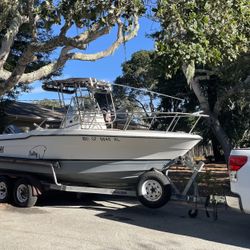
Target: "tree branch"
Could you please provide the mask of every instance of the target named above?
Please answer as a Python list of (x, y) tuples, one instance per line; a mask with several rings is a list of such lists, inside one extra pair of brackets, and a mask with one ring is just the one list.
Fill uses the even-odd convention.
[(4, 37), (3, 38), (1, 45), (0, 54), (0, 69), (2, 69), (7, 59), (10, 52), (11, 47), (14, 41), (14, 39), (18, 32), (21, 25), (28, 22), (28, 18), (20, 15), (18, 11), (16, 15), (16, 16), (12, 21)]
[(31, 36), (33, 41), (36, 40), (37, 34), (37, 29), (36, 25), (38, 20), (38, 16), (35, 16), (34, 13), (34, 0), (28, 0), (28, 9), (29, 23), (31, 32)]
[(123, 32), (124, 24), (119, 20), (117, 21), (118, 25), (117, 38), (115, 42), (108, 48), (107, 49), (100, 52), (98, 52), (94, 54), (72, 53), (70, 57), (70, 59), (75, 60), (91, 61), (95, 61), (99, 59), (103, 58), (110, 55), (123, 43), (131, 39), (136, 36), (138, 31), (139, 27), (138, 17), (136, 15), (134, 18), (134, 22), (133, 29), (131, 26), (129, 32), (127, 35), (124, 35)]
[(18, 6), (19, 5), (18, 0), (1, 0), (0, 5), (0, 9), (1, 13), (0, 18), (0, 31), (1, 31), (6, 28), (7, 23), (6, 22), (10, 16), (16, 15), (17, 10)]
[(27, 84), (35, 81), (45, 77), (51, 74), (59, 69), (64, 66), (67, 61), (69, 58), (68, 52), (72, 49), (74, 48), (72, 47), (64, 47), (61, 51), (60, 55), (57, 60), (47, 65), (46, 65), (35, 71), (30, 73), (23, 74), (21, 78), (20, 77), (20, 82), (26, 83)]
[[(67, 31), (71, 24), (67, 23), (63, 26), (61, 30), (59, 35), (50, 41), (46, 43), (42, 44), (35, 43), (31, 43), (24, 54), (19, 60), (16, 67), (12, 73), (0, 68), (1, 79), (7, 81), (0, 83), (0, 90), (1, 94), (5, 93), (17, 84), (18, 82), (27, 83), (27, 84), (45, 77), (51, 74), (59, 69), (64, 66), (67, 60), (96, 60), (102, 58), (111, 54), (123, 43), (133, 38), (137, 34), (139, 27), (138, 17), (134, 15), (134, 20), (133, 24), (128, 27), (128, 30), (126, 35), (123, 34), (125, 26), (120, 19), (110, 19), (108, 24), (103, 27), (99, 23), (93, 26), (90, 30), (86, 31), (80, 35), (73, 38), (69, 38), (65, 37)], [(107, 49), (101, 52), (94, 54), (68, 53), (73, 49), (78, 48), (83, 49), (83, 44), (85, 47), (87, 43), (95, 40), (101, 36), (108, 33), (113, 26), (115, 22), (118, 24), (117, 38), (115, 42)], [(60, 55), (57, 60), (47, 65), (46, 65), (35, 71), (30, 73), (24, 73), (27, 65), (34, 60), (34, 53), (39, 51), (40, 52), (52, 50), (63, 44), (66, 44), (61, 51)]]
[(199, 101), (201, 108), (204, 112), (208, 114), (210, 112), (209, 105), (208, 101), (204, 94), (202, 92), (201, 87), (199, 81), (202, 80), (207, 79), (207, 76), (197, 76), (199, 77), (194, 77), (190, 82), (191, 87), (193, 90), (195, 94)]
[[(38, 80), (51, 74), (57, 70), (64, 65), (67, 61), (71, 59), (76, 60), (93, 60), (93, 57), (95, 57), (94, 60), (101, 58), (113, 53), (118, 47), (120, 45), (125, 41), (127, 41), (132, 38), (136, 35), (139, 28), (139, 25), (138, 18), (136, 15), (134, 25), (130, 28), (131, 32), (124, 37), (123, 34), (123, 25), (120, 21), (119, 23), (116, 41), (107, 50), (92, 55), (76, 53), (78, 54), (71, 53), (67, 53), (71, 50), (75, 48), (72, 46), (67, 46), (63, 49), (62, 50), (58, 60), (47, 65), (42, 67), (34, 72), (30, 73), (23, 74), (21, 78), (20, 77), (20, 82), (29, 83)], [(100, 31), (100, 30), (97, 32), (106, 32), (106, 30)], [(7, 75), (7, 72), (5, 72), (5, 75)], [(82, 59), (79, 59), (79, 55), (80, 57)]]
[(89, 44), (89, 43), (106, 34), (108, 34), (111, 28), (111, 27), (115, 25), (116, 19), (114, 16), (110, 15), (109, 14), (108, 20), (109, 18), (109, 22), (105, 25), (107, 26), (102, 26), (102, 24), (101, 23), (97, 23), (92, 26), (92, 28), (81, 34), (75, 38), (77, 41), (81, 41), (85, 43), (85, 44)]
[[(141, 101), (134, 97), (128, 97), (130, 98), (139, 103), (139, 104), (144, 111), (146, 116), (149, 117), (149, 115), (145, 106)], [(152, 113), (152, 110), (151, 111)]]
[(4, 91), (5, 93), (7, 92), (18, 83), (22, 75), (23, 75), (27, 65), (34, 60), (35, 60), (33, 53), (29, 46), (18, 61), (16, 66), (15, 68), (12, 72), (10, 76), (7, 80), (4, 87)]
[(5, 75), (9, 77), (8, 78), (0, 87), (0, 92), (5, 93), (12, 89), (18, 82), (29, 83), (34, 82), (32, 81), (38, 80), (54, 72), (64, 65), (68, 59), (67, 52), (74, 48), (72, 47), (64, 47), (61, 51), (59, 58), (55, 62), (45, 66), (34, 72), (24, 74), (27, 65), (35, 59), (33, 52), (31, 47), (28, 47), (27, 49), (19, 60), (16, 67), (10, 75), (10, 73), (8, 74), (5, 70)]
[(103, 27), (101, 23), (97, 23), (93, 25), (91, 29), (86, 31), (81, 34), (71, 38), (72, 37), (66, 37), (66, 34), (68, 30), (71, 26), (70, 22), (66, 21), (64, 25), (61, 29), (59, 35), (48, 41), (44, 43), (33, 43), (32, 45), (34, 50), (38, 52), (44, 52), (51, 51), (60, 46), (72, 46), (76, 48), (81, 50), (85, 50), (88, 43), (89, 43), (106, 34), (108, 34), (112, 26), (113, 24), (114, 26), (115, 21), (114, 17), (110, 16), (109, 19), (109, 23), (107, 23), (107, 25)]

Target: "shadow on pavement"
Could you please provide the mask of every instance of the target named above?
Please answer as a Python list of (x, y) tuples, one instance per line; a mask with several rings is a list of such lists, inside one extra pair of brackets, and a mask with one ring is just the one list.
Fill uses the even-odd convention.
[(93, 195), (87, 196), (82, 199), (77, 199), (74, 194), (53, 193), (46, 197), (38, 203), (38, 206), (53, 206), (65, 208), (72, 208), (73, 205), (75, 209), (88, 209), (97, 211), (96, 216), (106, 220), (111, 220), (159, 231), (188, 236), (205, 240), (239, 247), (250, 248), (250, 216), (224, 208), (219, 209), (219, 219), (216, 221), (206, 217), (204, 209), (202, 207), (200, 210), (197, 218), (190, 218), (188, 215), (188, 211), (191, 207), (185, 203), (175, 202), (172, 201), (162, 208), (158, 209), (150, 209), (138, 204), (136, 200), (127, 198), (113, 197), (102, 195)]

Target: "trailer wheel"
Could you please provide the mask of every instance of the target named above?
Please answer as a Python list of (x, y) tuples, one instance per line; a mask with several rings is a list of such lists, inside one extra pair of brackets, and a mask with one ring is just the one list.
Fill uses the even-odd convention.
[(158, 208), (164, 205), (170, 200), (171, 194), (171, 187), (169, 181), (166, 176), (165, 176), (161, 173), (155, 171), (151, 171), (142, 175), (139, 180), (137, 187), (137, 197), (140, 202), (145, 206), (151, 208)]
[(0, 176), (0, 203), (5, 203), (9, 201), (10, 193), (10, 183), (9, 179), (3, 176)]
[(14, 186), (13, 194), (14, 198), (14, 202), (16, 206), (21, 207), (30, 207), (34, 206), (37, 200), (37, 196), (34, 196), (32, 190), (32, 186), (27, 179), (23, 178), (17, 180)]

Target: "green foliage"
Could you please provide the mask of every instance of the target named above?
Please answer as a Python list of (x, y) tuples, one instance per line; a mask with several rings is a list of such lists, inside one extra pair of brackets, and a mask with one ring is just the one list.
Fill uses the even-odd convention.
[(12, 90), (6, 93), (4, 96), (0, 97), (0, 101), (1, 101), (5, 99), (13, 99), (13, 100), (18, 98), (19, 95), (23, 93), (27, 93), (31, 91), (32, 88), (30, 86), (20, 83), (18, 83), (18, 84), (14, 86)]
[[(0, 88), (1, 95), (5, 94), (9, 90), (16, 84), (22, 81), (28, 84), (32, 81), (38, 80), (55, 74), (57, 75), (68, 60), (86, 60), (93, 61), (109, 55), (114, 52), (121, 43), (133, 38), (136, 34), (138, 29), (138, 17), (146, 11), (142, 0), (116, 0), (110, 1), (98, 0), (60, 0), (56, 1), (52, 0), (9, 0), (10, 5), (4, 0), (0, 2), (0, 42), (2, 46), (1, 55), (2, 60), (1, 69), (4, 73), (1, 79)], [(110, 32), (115, 27), (118, 35), (109, 48), (89, 54), (84, 53), (89, 43)], [(72, 29), (77, 28), (77, 34), (73, 35)]]
[[(156, 50), (160, 58), (161, 63), (167, 77), (173, 76), (178, 70), (182, 69), (184, 73), (188, 83), (193, 79), (192, 83), (192, 87), (200, 103), (201, 108), (211, 116), (207, 123), (211, 130), (208, 134), (212, 131), (214, 136), (209, 136), (216, 138), (222, 147), (226, 158), (229, 156), (232, 141), (235, 144), (241, 141), (242, 136), (245, 138), (248, 132), (245, 128), (241, 128), (235, 123), (231, 123), (232, 113), (228, 108), (233, 94), (232, 91), (238, 94), (238, 99), (233, 101), (233, 104), (239, 112), (241, 106), (240, 102), (246, 103), (244, 99), (246, 95), (239, 95), (239, 88), (245, 88), (242, 83), (246, 79), (245, 74), (238, 74), (237, 70), (233, 70), (231, 75), (226, 73), (228, 66), (234, 64), (242, 54), (249, 53), (250, 21), (250, 7), (249, 0), (160, 0), (156, 2), (158, 7), (154, 9), (155, 17), (160, 23), (161, 27), (160, 31), (152, 35), (156, 42)], [(230, 122), (235, 128), (235, 132), (227, 126)], [(203, 75), (198, 72), (197, 68), (203, 70)], [(246, 116), (241, 117), (247, 117), (247, 113), (245, 109)]]
[[(130, 60), (123, 64), (123, 75), (117, 78), (115, 82), (117, 84), (122, 84), (138, 88), (140, 89), (120, 88), (119, 86), (114, 88), (116, 100), (116, 102), (119, 102), (121, 107), (126, 106), (126, 109), (131, 110), (130, 106), (142, 108), (146, 114), (150, 115), (150, 113), (156, 111), (169, 112), (180, 111), (187, 112), (191, 111), (192, 112), (197, 111), (198, 103), (193, 93), (186, 83), (185, 77), (181, 71), (174, 75), (172, 79), (166, 79), (165, 72), (159, 65), (159, 61), (156, 53), (152, 51), (140, 51), (133, 54)], [(191, 119), (180, 119), (176, 127), (176, 130), (186, 131), (190, 130), (195, 121)], [(170, 123), (171, 119), (162, 118), (156, 120), (152, 127), (157, 129), (166, 130)], [(156, 95), (152, 93), (143, 91), (143, 89), (151, 90), (156, 92), (181, 98), (184, 101), (177, 100), (170, 98)]]
[[(4, 68), (10, 72), (14, 70), (20, 57), (24, 52), (27, 47), (31, 42), (32, 40), (30, 32), (30, 28), (28, 24), (23, 24), (20, 29), (15, 39), (6, 63), (4, 64)], [(50, 58), (51, 52), (40, 52), (35, 54), (36, 59), (33, 63), (28, 64), (25, 70), (25, 73), (29, 73), (51, 63), (51, 59)], [(15, 99), (23, 92), (29, 92), (32, 88), (28, 85), (21, 82), (13, 87), (11, 91), (7, 92), (4, 96), (4, 98)], [(43, 23), (39, 21), (37, 29), (37, 42), (41, 43), (52, 38), (52, 33), (51, 29), (45, 31), (43, 27)], [(4, 10), (9, 12), (8, 16), (3, 24), (7, 24), (9, 19), (13, 18), (16, 13), (11, 9), (11, 5), (9, 4), (4, 5), (4, 1), (0, 7)], [(1, 26), (0, 39), (0, 44), (5, 34), (5, 28)], [(26, 1), (22, 1), (22, 8), (24, 12), (28, 12), (28, 10), (25, 11), (26, 5)], [(41, 1), (37, 0), (34, 7), (39, 8)], [(61, 74), (61, 70), (57, 70), (59, 71), (54, 72), (53, 76), (57, 76)], [(18, 1), (12, 0), (13, 4)], [(48, 76), (49, 79), (52, 76)], [(36, 14), (36, 11), (33, 12)]]
[[(23, 25), (20, 29), (20, 30), (16, 38), (12, 47), (6, 63), (4, 66), (5, 69), (9, 71), (13, 71), (17, 64), (18, 60), (20, 56), (25, 50), (27, 46), (31, 41), (31, 39), (27, 25)], [(35, 54), (36, 58), (37, 59), (33, 62), (27, 65), (25, 72), (25, 73), (29, 73), (40, 68), (41, 67), (50, 63), (51, 62), (50, 57), (49, 59), (51, 53), (49, 52), (44, 52), (42, 53), (40, 52)], [(51, 31), (45, 33), (40, 27), (38, 30), (37, 41), (39, 42), (43, 42), (46, 40), (51, 39), (52, 35)], [(0, 41), (4, 34), (4, 31), (0, 33)]]
[[(150, 93), (145, 93), (144, 89), (155, 91), (157, 87), (158, 79), (158, 74), (154, 59), (155, 53), (148, 51), (141, 51), (134, 53), (129, 61), (125, 62), (122, 66), (123, 71), (123, 75), (117, 78), (115, 81), (116, 84), (120, 84), (127, 85), (131, 87), (140, 88), (138, 89), (133, 89), (116, 87), (114, 88), (115, 94), (120, 101), (123, 97), (123, 106), (125, 98), (129, 98), (129, 101), (126, 103), (133, 103), (133, 105), (142, 107), (146, 111), (151, 112), (155, 110), (156, 106), (153, 102), (155, 98), (154, 94)], [(145, 100), (148, 99), (148, 102)]]
[[(184, 101), (175, 100), (168, 98), (162, 98), (155, 103), (156, 109), (164, 111), (189, 111), (193, 112), (197, 111), (198, 103), (192, 90), (188, 87), (186, 83), (186, 79), (183, 73), (179, 70), (171, 79), (167, 79), (165, 75), (164, 65), (159, 59), (157, 53), (150, 51), (142, 51), (137, 52), (132, 55), (131, 60), (127, 61), (122, 65), (123, 71), (123, 75), (118, 77), (114, 83), (126, 85), (133, 87), (140, 88), (139, 90), (127, 89), (122, 89), (116, 86), (115, 90), (116, 94), (120, 100), (128, 96), (130, 97), (130, 100), (137, 99), (145, 99), (145, 95), (150, 95), (145, 93), (144, 89), (150, 90), (169, 95), (177, 97), (183, 99)], [(155, 101), (156, 96), (152, 95), (151, 96)]]
[(34, 103), (47, 108), (61, 108), (61, 105), (59, 101), (58, 100), (44, 99), (45, 100), (34, 101)]
[(54, 24), (61, 24), (62, 17), (67, 21), (72, 22), (79, 28), (89, 28), (93, 25), (97, 23), (104, 25), (108, 24), (113, 25), (115, 24), (111, 22), (110, 13), (115, 14), (117, 17), (121, 15), (122, 17), (126, 19), (130, 22), (133, 15), (144, 12), (144, 7), (142, 1), (136, 0), (131, 1), (123, 0), (110, 1), (100, 0), (88, 0), (84, 1), (80, 0), (64, 0), (60, 1), (46, 0), (45, 1), (41, 1), (41, 5), (37, 7), (37, 11), (44, 19), (44, 23), (46, 28), (50, 28)]
[(240, 53), (245, 52), (249, 49), (249, 39), (250, 35), (249, 30), (250, 21), (249, 0), (202, 0), (178, 0), (174, 1), (168, 0), (160, 0), (155, 10), (155, 16), (161, 24), (161, 30), (153, 35), (156, 40), (156, 48), (159, 54), (164, 57), (167, 63), (167, 73), (169, 77), (175, 72), (184, 64), (188, 65), (193, 61), (198, 65), (204, 65), (213, 67), (225, 64), (236, 59)]
[(117, 79), (117, 83), (129, 84), (131, 86), (141, 88), (145, 88), (153, 90), (153, 89), (155, 85), (157, 75), (157, 71), (154, 67), (154, 58), (155, 54), (153, 52), (147, 51), (141, 51), (134, 53), (129, 61), (125, 62), (122, 66), (123, 76)]
[[(250, 71), (250, 57), (244, 53), (236, 60), (222, 67), (218, 68), (218, 73), (210, 77), (210, 80), (204, 80), (200, 82), (203, 91), (208, 100), (211, 111), (213, 112), (218, 101), (222, 102), (218, 113), (218, 118), (222, 126), (227, 133), (233, 146), (250, 146), (250, 97), (250, 89), (247, 84), (243, 84), (241, 88), (236, 88), (240, 83), (245, 81)], [(158, 57), (156, 52), (148, 51), (140, 51), (133, 54), (130, 61), (123, 64), (123, 75), (116, 79), (116, 83), (142, 88), (151, 88), (151, 82), (155, 82), (153, 90), (157, 92), (174, 96), (184, 99), (182, 102), (173, 100), (168, 98), (161, 98), (156, 101), (154, 96), (154, 102), (157, 110), (169, 112), (171, 111), (194, 112), (199, 111), (199, 103), (194, 93), (187, 84), (185, 75), (179, 69), (170, 79), (166, 78), (164, 65)], [(125, 105), (127, 98), (135, 106), (140, 106), (134, 99), (145, 100), (145, 93), (142, 91), (125, 89), (117, 87), (115, 88), (116, 94), (116, 100), (119, 100), (120, 104)], [(218, 144), (215, 140), (211, 130), (203, 119), (198, 125), (196, 131), (204, 137), (204, 143), (213, 140), (214, 147), (220, 148)], [(189, 129), (193, 123), (192, 119), (189, 122), (180, 120), (178, 130), (184, 130), (188, 125)], [(165, 129), (164, 124), (162, 124), (162, 129)]]
[(250, 147), (250, 88), (248, 78), (249, 80), (250, 64), (250, 53), (242, 55), (236, 60), (220, 69), (221, 84), (217, 86), (219, 96), (225, 95), (221, 104), (220, 120), (223, 121), (223, 127), (228, 133), (234, 147)]
[(224, 120), (223, 125), (225, 129), (230, 137), (231, 140), (234, 147), (250, 147), (250, 104), (249, 97), (245, 96), (233, 95), (229, 100), (227, 104), (229, 105), (223, 105), (224, 109), (221, 115), (221, 120)]

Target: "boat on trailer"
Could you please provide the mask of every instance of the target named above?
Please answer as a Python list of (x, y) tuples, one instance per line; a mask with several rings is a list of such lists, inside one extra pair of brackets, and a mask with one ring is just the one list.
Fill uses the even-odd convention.
[[(169, 200), (171, 193), (170, 183), (165, 176), (167, 166), (175, 159), (184, 155), (198, 143), (202, 138), (198, 135), (192, 133), (194, 127), (203, 115), (199, 113), (192, 114), (177, 112), (156, 112), (146, 116), (144, 112), (120, 112), (116, 108), (112, 93), (112, 85), (108, 83), (91, 78), (72, 78), (63, 80), (57, 80), (43, 83), (43, 90), (58, 92), (61, 101), (64, 105), (66, 112), (59, 128), (55, 129), (44, 128), (40, 126), (26, 133), (0, 134), (0, 202), (2, 193), (1, 184), (6, 187), (5, 179), (12, 175), (24, 174), (29, 177), (35, 178), (41, 182), (54, 182), (69, 186), (118, 189), (137, 191), (138, 198), (145, 205), (151, 207), (160, 207)], [(197, 120), (189, 132), (179, 132), (174, 130), (180, 119), (191, 117)], [(170, 121), (165, 125), (166, 131), (158, 131), (151, 129), (157, 120), (161, 123), (164, 119)], [(72, 95), (70, 103), (65, 103), (65, 95)], [(43, 167), (48, 163), (56, 164), (56, 168)]]

